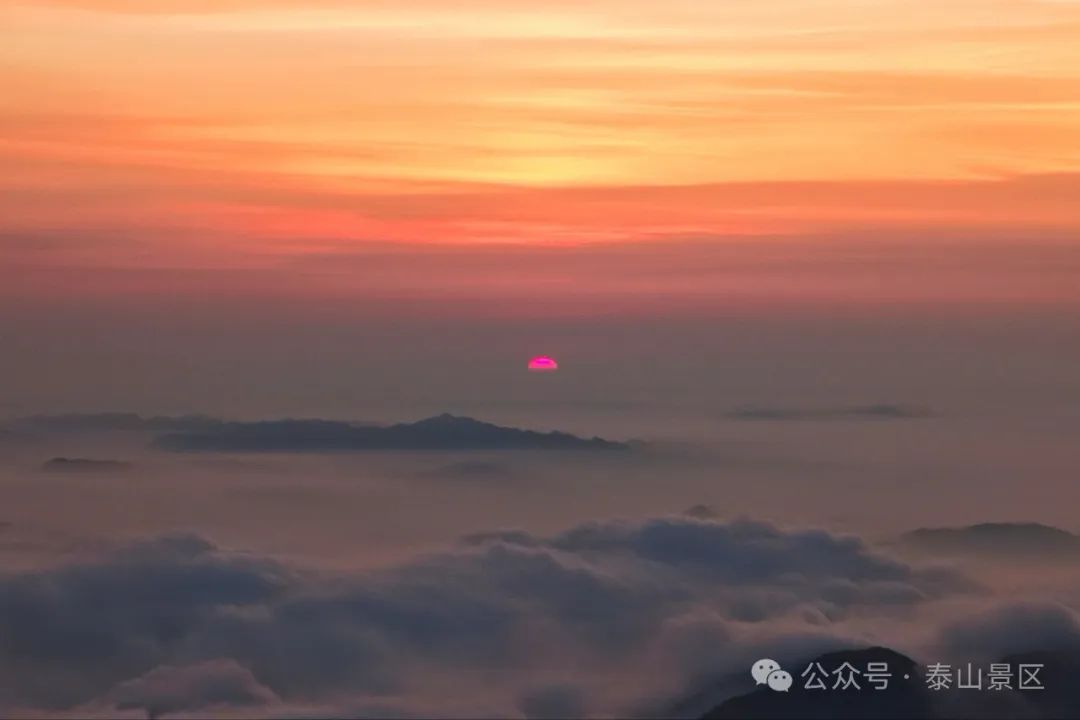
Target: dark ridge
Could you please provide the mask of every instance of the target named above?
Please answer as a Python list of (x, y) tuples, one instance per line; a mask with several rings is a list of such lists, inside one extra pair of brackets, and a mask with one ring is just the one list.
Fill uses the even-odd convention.
[(1036, 523), (985, 523), (957, 528), (921, 528), (905, 534), (898, 539), (899, 548), (931, 553), (963, 555), (983, 555), (999, 557), (1020, 556), (1059, 557), (1074, 557), (1080, 554), (1080, 536), (1061, 529)]
[(369, 426), (346, 422), (319, 420), (284, 420), (257, 422), (228, 422), (201, 431), (164, 434), (154, 442), (157, 447), (173, 451), (194, 452), (312, 452), (378, 450), (432, 450), (439, 451), (484, 450), (627, 450), (628, 445), (595, 437), (588, 439), (561, 432), (544, 433), (500, 426), (465, 417), (444, 414), (416, 422), (385, 426)]
[[(785, 669), (792, 675), (794, 681), (789, 692), (778, 692), (762, 686), (748, 693), (731, 698), (704, 714), (702, 720), (762, 720), (767, 719), (810, 720), (920, 720), (934, 717), (930, 694), (913, 660), (888, 648), (875, 647), (867, 649), (832, 652)], [(891, 675), (887, 689), (877, 690), (864, 679), (860, 679), (861, 690), (809, 690), (805, 688), (806, 679), (799, 676), (811, 663), (818, 663), (829, 673), (846, 662), (863, 672), (870, 662), (885, 662)], [(754, 682), (747, 673), (747, 683)]]

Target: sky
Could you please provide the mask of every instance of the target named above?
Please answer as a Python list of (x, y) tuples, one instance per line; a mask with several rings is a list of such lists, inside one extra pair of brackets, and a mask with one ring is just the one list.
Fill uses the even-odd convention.
[[(805, 256), (831, 242), (891, 240), (911, 244), (992, 239), (1036, 256), (1043, 245), (1071, 244), (1080, 225), (1080, 4), (1071, 0), (762, 0), (758, 2), (473, 0), (469, 2), (230, 0), (14, 0), (0, 8), (6, 39), (0, 50), (0, 105), (4, 279), (24, 293), (26, 272), (79, 270), (95, 288), (118, 288), (115, 272), (272, 270), (305, 260), (432, 245), (552, 248), (697, 240), (726, 243), (783, 238), (805, 241)], [(437, 289), (453, 284), (454, 262), (445, 270), (421, 267), (413, 284)], [(517, 274), (516, 282), (539, 290), (548, 280), (544, 267)], [(605, 281), (633, 293), (626, 271), (614, 266)], [(362, 294), (364, 278), (334, 288)]]
[[(958, 345), (947, 361), (985, 374), (1032, 367), (1053, 385), (1072, 363), (1071, 324), (1080, 302), (1080, 3), (1062, 0), (761, 0), (757, 2), (548, 2), (210, 1), (21, 0), (0, 6), (0, 128), (0, 330), (6, 340), (0, 371), (22, 380), (6, 399), (5, 413), (123, 406), (152, 411), (345, 412), (383, 395), (463, 408), (472, 398), (559, 397), (548, 388), (524, 392), (508, 373), (539, 353), (565, 358), (584, 375), (562, 381), (566, 397), (618, 403), (646, 394), (675, 401), (701, 395), (698, 381), (715, 370), (749, 398), (770, 377), (805, 383), (802, 362), (817, 357), (809, 377), (865, 376), (839, 349), (892, 344), (897, 366), (920, 367), (910, 354), (926, 333)], [(914, 383), (900, 368), (863, 385)], [(762, 377), (781, 355), (794, 365)], [(1025, 356), (980, 363), (1001, 351)]]
[[(761, 0), (754, 2), (613, 2), (290, 0), (20, 0), (0, 6), (0, 167), (0, 331), (6, 340), (0, 371), (22, 380), (5, 401), (7, 414), (113, 405), (150, 411), (339, 412), (395, 393), (436, 408), (523, 393), (509, 373), (535, 354), (552, 354), (587, 374), (563, 380), (565, 396), (620, 403), (646, 392), (667, 399), (701, 396), (697, 381), (715, 369), (742, 392), (763, 386), (762, 369), (786, 355), (785, 382), (805, 381), (800, 363), (816, 355), (810, 377), (861, 376), (839, 349), (892, 343), (897, 366), (920, 367), (910, 355), (925, 334), (957, 344), (948, 362), (991, 375), (1015, 367), (1056, 381), (1073, 362), (1069, 326), (1080, 302), (1080, 3), (1062, 0)], [(865, 385), (914, 382), (899, 371)], [(1026, 357), (986, 364), (1001, 351)]]

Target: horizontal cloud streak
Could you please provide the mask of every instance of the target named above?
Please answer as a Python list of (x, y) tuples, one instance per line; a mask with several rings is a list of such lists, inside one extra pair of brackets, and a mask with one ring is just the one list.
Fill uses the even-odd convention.
[(879, 420), (920, 419), (932, 416), (932, 411), (921, 407), (891, 404), (875, 404), (828, 408), (742, 407), (729, 413), (729, 417), (736, 420), (755, 421), (791, 421), (875, 419)]

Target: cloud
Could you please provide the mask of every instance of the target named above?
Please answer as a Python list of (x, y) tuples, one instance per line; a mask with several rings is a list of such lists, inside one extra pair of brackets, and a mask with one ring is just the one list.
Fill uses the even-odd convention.
[(560, 684), (531, 689), (523, 694), (520, 699), (519, 706), (521, 713), (530, 720), (537, 718), (562, 718), (585, 717), (587, 713), (586, 708), (586, 695), (581, 688), (574, 685)]
[(998, 694), (959, 692), (941, 698), (945, 703), (935, 717), (1009, 718), (1080, 718), (1080, 694), (1076, 686), (1076, 678), (1080, 671), (1080, 618), (1073, 609), (1057, 603), (1044, 601), (1020, 601), (982, 609), (945, 625), (940, 631), (936, 661), (951, 661), (956, 665), (998, 663), (1008, 666), (1019, 679), (1019, 665), (1032, 664), (1042, 666), (1038, 673), (1043, 690), (1037, 692), (1018, 689), (1016, 680), (1011, 684), (1015, 691)]
[(968, 618), (961, 619), (942, 629), (939, 643), (944, 652), (971, 659), (978, 658), (997, 660), (1006, 656), (1035, 651), (1055, 651), (1066, 650), (1080, 652), (1080, 622), (1075, 611), (1062, 605), (1040, 602), (1021, 602), (987, 610)]
[(914, 405), (883, 404), (862, 405), (824, 408), (743, 407), (730, 412), (728, 417), (739, 420), (758, 421), (846, 420), (869, 419), (891, 420), (902, 419), (920, 419), (932, 416), (931, 410)]
[(52, 708), (90, 699), (107, 687), (169, 661), (190, 635), (223, 608), (253, 607), (265, 604), (281, 592), (286, 583), (286, 570), (267, 560), (225, 554), (195, 535), (173, 535), (137, 543), (92, 563), (70, 565), (47, 571), (0, 576), (0, 635), (5, 639), (0, 651), (7, 669), (0, 685), (0, 699), (16, 697)]
[(41, 469), (46, 472), (63, 473), (106, 474), (121, 472), (131, 469), (131, 464), (123, 461), (98, 459), (57, 457), (44, 462)]
[(920, 571), (872, 552), (856, 537), (835, 535), (819, 530), (787, 532), (765, 523), (743, 520), (726, 523), (696, 521), (690, 518), (661, 518), (642, 523), (600, 523), (581, 526), (553, 539), (550, 546), (587, 557), (602, 555), (630, 556), (653, 568), (679, 569), (685, 576), (715, 582), (798, 591), (806, 596), (821, 597), (825, 595), (855, 603), (867, 593), (882, 598), (897, 594), (913, 598), (943, 591), (957, 578)]
[(106, 412), (102, 413), (79, 413), (52, 415), (42, 415), (19, 418), (11, 422), (11, 427), (32, 432), (73, 432), (149, 431), (164, 432), (189, 432), (204, 431), (219, 425), (223, 422), (217, 419), (201, 415), (144, 417), (135, 413), (119, 412)]
[(421, 474), (422, 477), (463, 481), (496, 481), (512, 479), (515, 475), (514, 469), (504, 464), (494, 462), (475, 460), (467, 460), (446, 464)]
[(195, 535), (178, 535), (140, 542), (88, 563), (0, 577), (0, 664), (14, 671), (0, 675), (0, 702), (15, 707), (137, 706), (160, 712), (193, 710), (215, 704), (269, 703), (258, 712), (273, 715), (286, 706), (411, 708), (442, 698), (442, 714), (486, 704), (498, 711), (543, 716), (579, 709), (614, 713), (669, 685), (748, 661), (763, 647), (802, 654), (834, 648), (844, 631), (805, 623), (807, 612), (838, 622), (848, 617), (882, 614), (968, 590), (959, 576), (920, 569), (880, 556), (857, 539), (816, 531), (787, 531), (751, 520), (723, 523), (680, 516), (643, 520), (590, 523), (551, 537), (511, 531), (472, 536), (456, 548), (379, 570), (329, 576), (296, 570), (272, 559), (229, 552)]
[(180, 667), (167, 665), (158, 667), (137, 678), (122, 683), (108, 693), (105, 699), (107, 704), (120, 710), (133, 709), (144, 709), (149, 717), (158, 717), (165, 713), (197, 710), (219, 706), (259, 706), (278, 702), (276, 695), (257, 681), (249, 670), (230, 659), (218, 659)]

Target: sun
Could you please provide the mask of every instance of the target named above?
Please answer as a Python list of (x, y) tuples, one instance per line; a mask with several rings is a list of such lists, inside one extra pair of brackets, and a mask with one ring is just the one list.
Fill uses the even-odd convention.
[(544, 355), (540, 355), (529, 360), (527, 368), (531, 372), (553, 372), (558, 370), (558, 364), (554, 358)]

